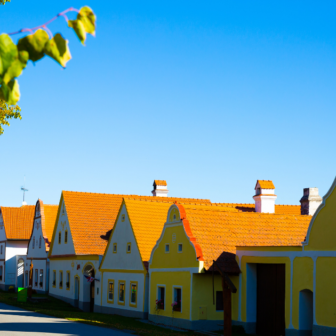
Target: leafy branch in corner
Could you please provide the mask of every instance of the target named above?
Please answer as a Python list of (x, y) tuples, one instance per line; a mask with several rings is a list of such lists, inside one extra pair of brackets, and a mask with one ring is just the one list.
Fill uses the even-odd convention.
[[(96, 17), (91, 8), (86, 6), (78, 10), (74, 8), (70, 8), (62, 12), (44, 24), (33, 28), (25, 28), (12, 33), (0, 35), (0, 98), (7, 106), (16, 105), (20, 98), (19, 85), (17, 79), (22, 73), (28, 62), (30, 60), (34, 63), (42, 58), (46, 55), (52, 58), (64, 68), (67, 62), (71, 59), (71, 54), (67, 42), (59, 32), (54, 37), (47, 26), (62, 15), (70, 28), (72, 28), (84, 46), (87, 33), (95, 36), (96, 23)], [(20, 39), (16, 45), (12, 40), (10, 36), (18, 33), (30, 32), (30, 34)], [(74, 20), (69, 20), (66, 14), (73, 11), (77, 12), (77, 18)], [(15, 113), (19, 113), (14, 107), (12, 111), (16, 111), (12, 117), (15, 118)], [(6, 118), (11, 118), (9, 114)], [(2, 120), (0, 118), (0, 126)], [(2, 113), (0, 108), (0, 115)], [(16, 114), (17, 117), (21, 117)]]
[(0, 5), (5, 5), (6, 2), (10, 2), (12, 0), (0, 0)]

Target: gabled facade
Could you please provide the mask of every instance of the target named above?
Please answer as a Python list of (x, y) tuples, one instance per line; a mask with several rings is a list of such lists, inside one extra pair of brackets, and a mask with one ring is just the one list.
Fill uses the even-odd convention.
[[(120, 208), (124, 195), (105, 194), (63, 191), (60, 202), (49, 253), (50, 265), (49, 294), (66, 301), (86, 311), (93, 311), (94, 307), (101, 306), (101, 281), (88, 282), (84, 275), (92, 277), (100, 280), (101, 278), (99, 267)], [(153, 200), (155, 197), (139, 196), (130, 195), (129, 197), (136, 199)], [(172, 202), (175, 198), (164, 197), (164, 202)], [(203, 200), (203, 202), (211, 202), (208, 200)]]
[[(231, 308), (233, 324), (242, 325), (247, 332), (255, 331), (255, 321), (250, 323), (250, 315), (246, 316), (244, 302), (246, 295), (246, 268), (239, 258), (236, 246), (255, 245), (259, 250), (273, 245), (275, 249), (289, 245), (294, 249), (298, 249), (312, 217), (308, 216), (261, 213), (238, 210), (236, 205), (223, 205), (219, 204), (203, 205), (187, 205), (175, 204), (169, 209), (166, 222), (159, 240), (153, 249), (149, 264), (150, 281), (149, 298), (149, 319), (155, 322), (178, 326), (190, 329), (207, 329), (218, 330), (218, 325), (223, 324), (223, 290), (219, 274), (215, 271), (214, 286), (212, 282), (213, 259), (229, 277), (237, 289), (237, 293), (232, 294)], [(286, 274), (286, 281), (290, 280)]]
[(29, 283), (28, 283), (30, 268), (30, 264), (33, 263), (33, 276), (32, 289), (36, 290), (39, 293), (47, 293), (49, 290), (49, 265), (48, 254), (51, 240), (56, 218), (58, 207), (57, 205), (44, 205), (42, 200), (38, 200), (35, 207), (34, 223), (28, 246), (26, 266), (24, 279), (25, 279), (24, 287), (28, 287)]
[[(101, 301), (95, 310), (100, 312), (142, 318), (147, 318), (148, 314), (148, 288), (149, 284), (148, 263), (152, 249), (156, 242), (160, 236), (168, 209), (172, 205), (172, 201), (188, 202), (188, 199), (168, 199), (165, 197), (153, 197), (149, 200), (129, 198), (125, 197), (120, 209), (115, 223), (100, 267), (100, 271), (102, 275), (101, 287)], [(206, 200), (193, 200), (193, 202), (206, 202)]]
[(30, 206), (26, 205), (21, 207), (1, 207), (0, 210), (0, 289), (7, 290), (11, 286), (17, 287), (23, 285), (24, 269), (28, 244), (32, 229), (34, 216), (34, 206)]

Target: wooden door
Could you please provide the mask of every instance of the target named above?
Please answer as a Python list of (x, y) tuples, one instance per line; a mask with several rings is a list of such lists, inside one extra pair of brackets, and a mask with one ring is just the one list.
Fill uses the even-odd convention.
[(285, 264), (257, 264), (257, 334), (261, 336), (285, 336)]

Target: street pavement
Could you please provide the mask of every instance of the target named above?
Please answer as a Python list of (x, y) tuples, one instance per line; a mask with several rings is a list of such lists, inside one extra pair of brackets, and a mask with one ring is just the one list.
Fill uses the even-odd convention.
[(23, 310), (19, 308), (0, 303), (0, 336), (31, 336), (36, 335), (41, 336), (45, 335), (62, 336), (102, 336), (106, 335), (113, 336), (129, 336), (130, 334), (117, 330), (83, 324), (70, 321), (63, 319), (48, 316), (29, 311)]

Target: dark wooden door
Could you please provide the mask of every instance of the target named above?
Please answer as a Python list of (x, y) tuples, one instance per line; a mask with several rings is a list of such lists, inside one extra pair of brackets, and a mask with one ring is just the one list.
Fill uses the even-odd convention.
[(257, 334), (261, 336), (285, 336), (285, 264), (257, 264)]

